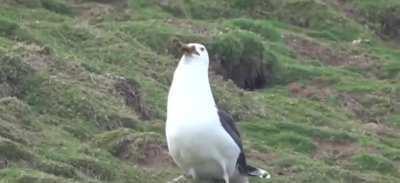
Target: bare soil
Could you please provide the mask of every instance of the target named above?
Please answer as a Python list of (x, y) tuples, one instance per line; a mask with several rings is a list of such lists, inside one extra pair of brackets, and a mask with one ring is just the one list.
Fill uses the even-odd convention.
[(371, 56), (363, 53), (351, 53), (348, 51), (337, 49), (335, 50), (323, 44), (313, 40), (304, 38), (298, 36), (290, 35), (285, 35), (285, 41), (289, 48), (295, 51), (298, 56), (304, 60), (311, 59), (318, 60), (322, 63), (330, 66), (350, 68), (356, 68), (364, 70), (369, 70), (376, 66), (377, 58)]

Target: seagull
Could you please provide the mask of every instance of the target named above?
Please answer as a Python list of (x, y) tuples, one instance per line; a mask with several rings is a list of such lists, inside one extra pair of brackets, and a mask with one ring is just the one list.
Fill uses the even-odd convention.
[(204, 45), (197, 43), (191, 43), (189, 44), (180, 44), (183, 54), (174, 73), (173, 80), (168, 95), (166, 129), (166, 136), (169, 152), (175, 162), (185, 173), (171, 182), (177, 182), (188, 177), (200, 182), (248, 183), (248, 176), (255, 176), (268, 179), (272, 176), (265, 170), (253, 167), (247, 164), (240, 135), (231, 116), (226, 112), (217, 108), (210, 85), (208, 76), (209, 58), (208, 53)]

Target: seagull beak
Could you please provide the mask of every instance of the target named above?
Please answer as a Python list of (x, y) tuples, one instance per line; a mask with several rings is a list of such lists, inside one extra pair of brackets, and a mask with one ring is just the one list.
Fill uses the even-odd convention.
[(181, 49), (185, 55), (190, 55), (195, 54), (200, 55), (195, 48), (195, 46), (183, 45)]

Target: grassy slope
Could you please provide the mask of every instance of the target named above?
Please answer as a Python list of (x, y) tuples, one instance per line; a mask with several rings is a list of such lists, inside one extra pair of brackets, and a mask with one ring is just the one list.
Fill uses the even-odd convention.
[[(239, 122), (250, 161), (273, 172), (273, 182), (400, 182), (400, 94), (400, 53), (390, 41), (383, 41), (373, 33), (379, 30), (371, 17), (374, 10), (387, 8), (384, 3), (400, 6), (395, 0), (371, 1), (352, 0), (344, 4), (318, 0), (250, 1), (171, 1), (167, 6), (160, 6), (158, 1), (115, 0), (108, 3), (98, 0), (67, 1), (63, 0), (0, 0), (0, 131), (0, 182), (165, 182), (180, 173), (171, 163), (165, 151), (163, 127), (167, 89), (177, 60), (174, 56), (171, 39), (176, 37), (183, 40), (204, 42), (210, 45), (219, 37), (237, 30), (254, 32), (266, 49), (278, 59), (276, 70), (276, 82), (267, 88), (251, 92), (241, 90), (230, 81), (225, 81), (213, 74), (211, 78), (218, 103), (233, 113)], [(358, 23), (363, 19), (372, 20), (369, 28)], [(352, 40), (363, 40), (358, 44), (352, 44)], [(262, 182), (255, 179), (251, 182)]]

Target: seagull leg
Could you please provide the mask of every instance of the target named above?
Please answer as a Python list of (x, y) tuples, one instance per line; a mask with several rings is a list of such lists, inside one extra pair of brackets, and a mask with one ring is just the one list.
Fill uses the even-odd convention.
[(181, 175), (177, 177), (172, 180), (167, 182), (168, 183), (178, 183), (182, 180), (185, 180), (186, 178), (186, 176), (185, 175)]
[(221, 166), (223, 167), (223, 178), (225, 183), (230, 183), (230, 180), (228, 179), (230, 179), (227, 169), (226, 165)]
[(229, 177), (228, 174), (225, 173), (223, 178), (224, 178), (225, 183), (230, 183)]

